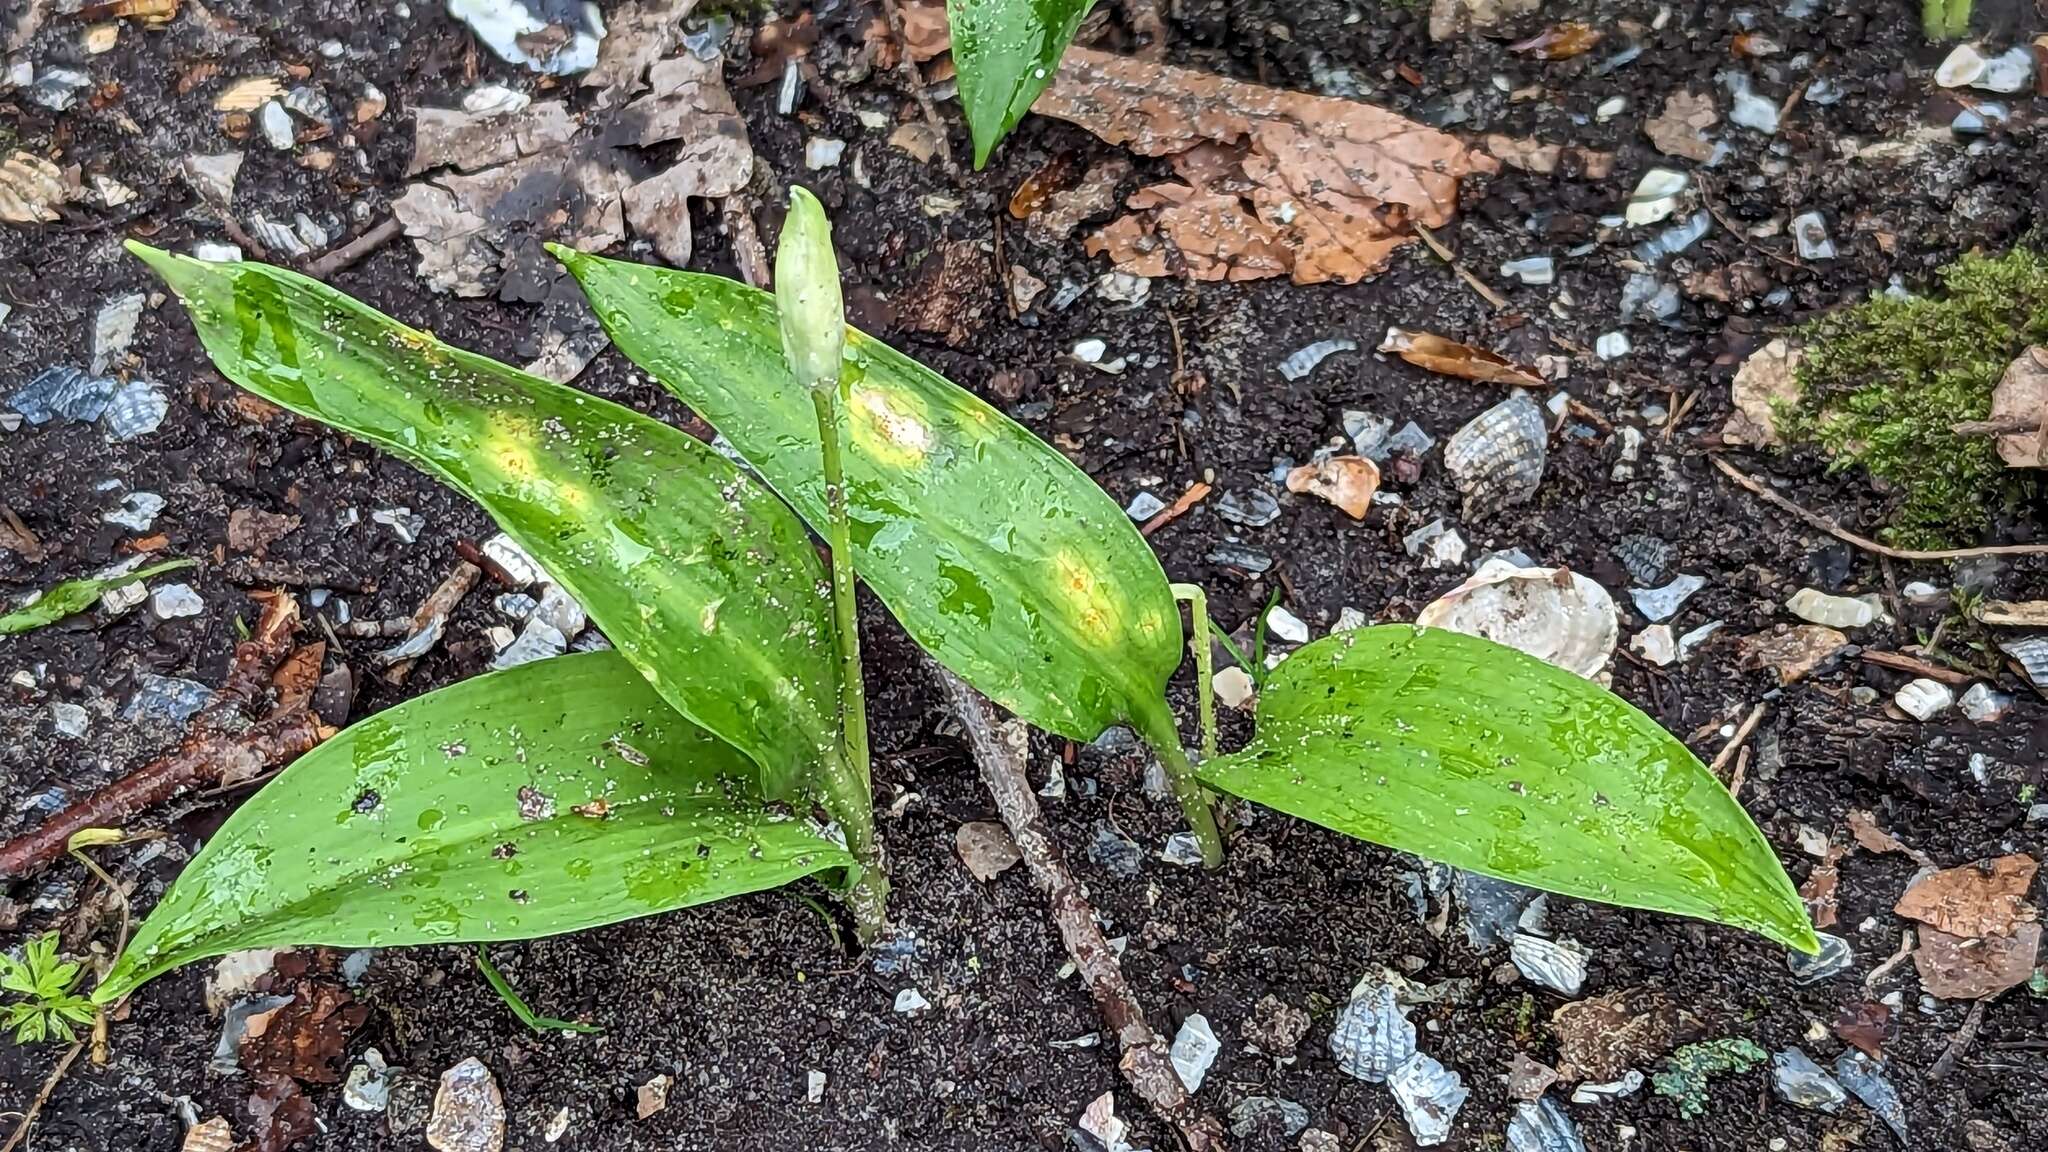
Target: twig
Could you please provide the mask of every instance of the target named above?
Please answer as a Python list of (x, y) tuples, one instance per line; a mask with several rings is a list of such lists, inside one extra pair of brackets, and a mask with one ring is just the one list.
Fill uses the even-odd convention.
[(1995, 419), (1965, 421), (1952, 424), (1949, 431), (1959, 436), (1973, 436), (2020, 433), (2036, 433), (2042, 431), (2043, 421), (2038, 417), (2007, 417)]
[(1803, 508), (1768, 488), (1761, 482), (1737, 469), (1718, 455), (1709, 455), (1713, 465), (1740, 485), (1773, 506), (1846, 543), (1879, 556), (1915, 561), (1959, 559), (1995, 555), (2025, 555), (2048, 554), (2048, 544), (2017, 544), (1956, 549), (1912, 550), (1892, 548), (1842, 528), (1827, 518)]
[[(457, 565), (429, 595), (412, 616), (406, 635), (412, 635), (432, 625), (436, 617), (445, 622), (482, 575), (482, 568), (465, 560), (458, 560)], [(385, 680), (395, 685), (404, 683), (417, 661), (416, 656), (398, 661), (382, 674)]]
[(1153, 1031), (1121, 971), (1119, 959), (1102, 936), (1093, 911), (1070, 872), (1046, 826), (1025, 773), (1027, 729), (1021, 719), (998, 720), (991, 702), (934, 662), (933, 666), (951, 707), (961, 723), (972, 757), (1033, 879), (1045, 897), (1064, 944), (1107, 1025), (1116, 1036), (1123, 1054), (1118, 1068), (1151, 1110), (1175, 1129), (1190, 1152), (1225, 1152), (1223, 1128), (1193, 1102), (1170, 1062), (1167, 1042)]
[(1907, 930), (1902, 933), (1902, 938), (1898, 950), (1864, 977), (1862, 983), (1866, 989), (1873, 989), (1882, 978), (1894, 969), (1905, 962), (1915, 952), (1915, 938), (1912, 931)]
[(323, 281), (352, 266), (401, 234), (402, 226), (399, 220), (395, 216), (387, 218), (350, 241), (306, 262), (300, 270), (308, 277)]
[(298, 619), (297, 602), (287, 595), (272, 595), (255, 635), (237, 645), (232, 668), (213, 701), (196, 716), (190, 732), (176, 749), (63, 810), (35, 828), (0, 846), (0, 877), (22, 876), (63, 856), (72, 835), (87, 828), (118, 826), (137, 814), (196, 785), (250, 776), (290, 761), (319, 743), (327, 734), (318, 720), (303, 708), (279, 711), (237, 733), (227, 729), (268, 683), (275, 667), (289, 651), (291, 632)]
[(1173, 503), (1149, 519), (1140, 528), (1141, 535), (1147, 536), (1181, 516), (1207, 496), (1213, 488), (1207, 482), (1197, 481)]
[(1747, 740), (1767, 711), (1767, 703), (1760, 701), (1755, 704), (1731, 738), (1716, 756), (1711, 765), (1711, 770), (1717, 779), (1721, 777), (1721, 771), (1734, 756), (1736, 752)]
[(1411, 223), (1415, 232), (1435, 254), (1449, 266), (1459, 278), (1496, 309), (1505, 309), (1509, 302), (1480, 280), (1458, 261), (1448, 248), (1440, 242), (1430, 229), (1419, 223)]
[(1943, 1053), (1929, 1071), (1927, 1079), (1937, 1082), (1945, 1079), (1952, 1073), (1957, 1062), (1976, 1036), (1981, 1026), (1988, 1000), (1980, 998), (1974, 1002), (1964, 1022)]
[(1741, 790), (1746, 778), (1746, 773), (1751, 760), (1751, 747), (1745, 744), (1740, 750), (1728, 783), (1728, 790), (1731, 797), (1739, 800)]
[(1973, 678), (1963, 673), (1926, 662), (1901, 653), (1866, 650), (1859, 652), (1859, 658), (1864, 662), (1905, 672), (1959, 686), (1969, 683)]
[(59, 1060), (4, 1145), (0, 1145), (0, 1152), (12, 1152), (23, 1143), (31, 1127), (56, 1087), (85, 1046), (85, 1042), (81, 1040), (74, 1043)]
[(934, 136), (937, 152), (946, 171), (957, 183), (961, 176), (951, 152), (947, 129), (925, 87), (923, 76), (912, 54), (898, 0), (881, 0), (890, 31), (898, 49), (897, 71), (901, 73)]
[(1813, 270), (1806, 264), (1795, 258), (1785, 256), (1756, 242), (1749, 234), (1726, 217), (1714, 202), (1710, 183), (1696, 170), (1693, 174), (1694, 182), (1699, 189), (1702, 204), (1713, 219), (1745, 246), (1771, 260), (1787, 267), (1803, 271)]
[(769, 259), (755, 220), (745, 200), (738, 196), (727, 196), (721, 200), (721, 211), (738, 269), (744, 281), (754, 288), (767, 290), (772, 282)]
[(1683, 401), (1672, 408), (1660, 438), (1666, 443), (1670, 442), (1677, 427), (1689, 414), (1702, 393), (1704, 389), (1695, 389), (1688, 393)]

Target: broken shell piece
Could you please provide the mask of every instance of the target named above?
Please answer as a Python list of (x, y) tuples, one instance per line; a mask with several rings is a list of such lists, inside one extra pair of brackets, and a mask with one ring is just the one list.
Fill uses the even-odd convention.
[(1441, 1143), (1448, 1138), (1456, 1114), (1469, 1095), (1459, 1074), (1419, 1050), (1414, 1053), (1388, 1076), (1388, 1086), (1401, 1110), (1416, 1144), (1425, 1147)]
[(1894, 1087), (1883, 1075), (1885, 1064), (1880, 1060), (1873, 1060), (1860, 1050), (1849, 1048), (1837, 1057), (1834, 1070), (1837, 1081), (1890, 1127), (1903, 1145), (1909, 1145), (1907, 1117), (1901, 1098)]
[(1646, 628), (1631, 638), (1630, 648), (1652, 664), (1662, 667), (1672, 664), (1679, 658), (1678, 647), (1669, 626), (1664, 624), (1655, 624)]
[(1810, 956), (1795, 950), (1787, 950), (1788, 966), (1799, 984), (1811, 984), (1848, 970), (1854, 959), (1853, 949), (1845, 939), (1825, 932), (1816, 933), (1820, 948), (1817, 954)]
[(1992, 689), (1986, 684), (1980, 682), (1972, 685), (1962, 696), (1959, 702), (1961, 710), (1968, 719), (1975, 723), (1994, 723), (2003, 718), (2012, 703), (2012, 696)]
[(489, 1069), (472, 1055), (447, 1070), (441, 1076), (426, 1134), (427, 1143), (438, 1152), (496, 1152), (503, 1147), (506, 1114), (501, 1094)]
[(1340, 1012), (1329, 1039), (1329, 1049), (1342, 1070), (1353, 1077), (1372, 1083), (1384, 1082), (1392, 1071), (1415, 1054), (1416, 1031), (1398, 1000), (1395, 982), (1375, 973), (1367, 973), (1352, 990), (1351, 998)]
[(1551, 1098), (1545, 1096), (1533, 1102), (1519, 1102), (1508, 1124), (1507, 1143), (1510, 1152), (1586, 1152), (1584, 1141), (1567, 1112)]
[(1291, 382), (1308, 377), (1322, 361), (1334, 353), (1359, 349), (1356, 341), (1345, 338), (1333, 338), (1315, 342), (1296, 351), (1284, 359), (1278, 366), (1282, 376)]
[(1476, 416), (1451, 436), (1444, 450), (1444, 463), (1464, 495), (1464, 515), (1469, 519), (1530, 498), (1542, 481), (1546, 456), (1548, 431), (1541, 407), (1526, 394), (1517, 394)]
[(1242, 710), (1252, 702), (1255, 688), (1254, 683), (1248, 673), (1243, 668), (1229, 667), (1217, 671), (1211, 679), (1212, 689), (1218, 702), (1231, 709)]
[(522, 111), (531, 104), (531, 97), (525, 93), (497, 84), (485, 84), (464, 95), (460, 105), (466, 111), (480, 116), (491, 117), (510, 115)]
[(1899, 709), (1916, 720), (1925, 722), (1945, 711), (1955, 703), (1954, 692), (1945, 685), (1928, 678), (1918, 678), (1909, 682), (1898, 690), (1893, 700)]
[(1962, 44), (1954, 48), (1938, 67), (1934, 75), (1935, 82), (1942, 88), (1957, 88), (1971, 85), (1983, 74), (1987, 61), (1973, 44)]
[(1705, 579), (1696, 575), (1682, 574), (1663, 586), (1655, 589), (1635, 588), (1630, 590), (1630, 596), (1636, 607), (1650, 621), (1664, 621), (1674, 616), (1689, 598), (1706, 584)]
[(2019, 421), (2031, 426), (2028, 430), (2001, 434), (1996, 441), (1999, 457), (2010, 467), (2039, 468), (2044, 466), (2042, 438), (2039, 427), (2041, 416), (2048, 411), (2048, 347), (2035, 346), (2028, 349), (2010, 363), (1993, 391), (1990, 419), (1994, 421)]
[(237, 1146), (231, 1125), (225, 1117), (214, 1117), (191, 1128), (186, 1134), (180, 1152), (229, 1152)]
[(1866, 599), (1829, 595), (1810, 587), (1799, 589), (1786, 603), (1786, 608), (1801, 619), (1830, 628), (1854, 628), (1867, 626), (1877, 618), (1876, 606)]
[(1658, 222), (1667, 218), (1678, 209), (1678, 196), (1688, 187), (1688, 178), (1684, 173), (1658, 166), (1646, 172), (1631, 195), (1625, 208), (1624, 217), (1628, 224), (1640, 225)]
[(1415, 620), (1419, 626), (1443, 628), (1505, 644), (1588, 679), (1599, 677), (1619, 640), (1618, 614), (1610, 597), (1596, 581), (1562, 568), (1525, 568), (1497, 559), (1486, 562), (1473, 577), (1426, 607)]
[(2035, 62), (2032, 49), (2025, 45), (2017, 45), (1996, 57), (1986, 60), (1984, 67), (1972, 84), (1973, 88), (2004, 94), (2016, 94), (2027, 88), (2033, 76)]
[(591, 70), (596, 65), (600, 43), (607, 33), (597, 4), (570, 0), (552, 3), (529, 3), (525, 0), (447, 0), (448, 15), (464, 22), (493, 53), (508, 63), (523, 65), (543, 74), (564, 75)]
[(1306, 643), (1309, 638), (1308, 626), (1285, 607), (1275, 606), (1265, 615), (1265, 626), (1274, 638), (1287, 643), (1298, 644)]
[(1781, 442), (1776, 426), (1776, 411), (1781, 406), (1796, 402), (1800, 394), (1796, 374), (1804, 353), (1781, 339), (1774, 339), (1745, 359), (1732, 381), (1731, 396), (1736, 412), (1731, 414), (1720, 435), (1725, 443), (1755, 446), (1775, 446)]
[(1794, 1047), (1775, 1053), (1772, 1058), (1774, 1089), (1781, 1100), (1796, 1106), (1833, 1113), (1847, 1100), (1846, 1092), (1836, 1080), (1812, 1061), (1802, 1049)]
[(1175, 1037), (1170, 1050), (1170, 1060), (1178, 1076), (1190, 1094), (1197, 1093), (1222, 1046), (1204, 1015), (1197, 1013), (1186, 1018)]
[(1579, 996), (1586, 974), (1586, 952), (1570, 941), (1554, 941), (1527, 933), (1517, 933), (1511, 944), (1511, 957), (1516, 969), (1533, 982), (1569, 997)]
[(1574, 1088), (1571, 1097), (1572, 1104), (1595, 1105), (1606, 1104), (1632, 1095), (1641, 1088), (1645, 1081), (1644, 1075), (1638, 1070), (1630, 1069), (1619, 1078), (1603, 1083), (1583, 1083)]
[(1372, 461), (1358, 456), (1334, 456), (1318, 462), (1293, 468), (1287, 475), (1286, 484), (1290, 492), (1313, 494), (1337, 506), (1355, 519), (1362, 519), (1368, 510), (1380, 481), (1379, 469)]
[(2048, 635), (2039, 635), (2008, 641), (2001, 641), (1999, 647), (2022, 666), (2030, 682), (2038, 689), (2048, 685)]
[(113, 299), (104, 304), (95, 317), (91, 373), (96, 376), (103, 375), (126, 358), (145, 300), (143, 293), (136, 292)]

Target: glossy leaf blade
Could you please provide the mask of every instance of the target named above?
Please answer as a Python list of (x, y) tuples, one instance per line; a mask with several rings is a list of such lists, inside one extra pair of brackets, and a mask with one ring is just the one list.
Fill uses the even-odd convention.
[(1773, 852), (1745, 811), (1683, 744), (1621, 698), (1586, 680), (1501, 645), (1449, 631), (1391, 624), (1333, 635), (1299, 649), (1275, 670), (1258, 699), (1256, 736), (1246, 750), (1202, 764), (1197, 774), (1216, 788), (1353, 836), (1495, 877), (1572, 896), (1719, 921), (1810, 951), (1815, 938), (1798, 896)]
[(310, 945), (357, 947), (527, 939), (625, 920), (777, 886), (814, 872), (850, 866), (852, 858), (801, 820), (767, 810), (751, 791), (749, 763), (740, 752), (679, 716), (619, 654), (600, 652), (554, 658), (478, 677), (409, 701), (352, 726), (299, 759), (232, 814), (152, 912), (94, 997), (108, 1003), (174, 966), (244, 948)]
[(130, 244), (183, 297), (212, 360), (229, 379), (272, 402), (387, 449), (474, 499), (582, 604), (613, 644), (688, 718), (748, 753), (759, 766), (766, 795), (787, 798), (821, 756), (836, 755), (837, 683), (826, 606), (817, 593), (825, 575), (801, 523), (773, 493), (697, 440), (631, 410), (444, 344), (306, 277), (257, 263), (211, 264)]
[[(1034, 435), (976, 397), (872, 337), (849, 329), (846, 348), (847, 495), (858, 572), (918, 642), (974, 687), (1038, 727), (1081, 740), (1158, 703), (1182, 650), (1178, 611), (1159, 562), (1126, 515), (1089, 477)], [(713, 424), (814, 527), (826, 522), (813, 402), (785, 364), (774, 301), (768, 294), (723, 278), (616, 261), (554, 249), (578, 278), (617, 347)]]
[(1013, 129), (1054, 76), (1062, 56), (1095, 0), (946, 0), (953, 59), (957, 71), (959, 94), (974, 144), (976, 169), (983, 167), (997, 143)]

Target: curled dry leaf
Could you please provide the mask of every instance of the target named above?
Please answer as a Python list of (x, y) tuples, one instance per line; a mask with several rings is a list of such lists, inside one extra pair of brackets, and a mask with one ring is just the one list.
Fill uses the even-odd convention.
[(58, 207), (81, 196), (75, 171), (68, 173), (50, 161), (18, 149), (0, 164), (0, 221), (17, 224), (45, 223), (59, 220)]
[(2039, 923), (2018, 924), (2012, 936), (1962, 937), (1924, 926), (1919, 933), (1919, 947), (1914, 953), (1915, 964), (1924, 990), (1941, 999), (1976, 999), (1994, 996), (2031, 979), (2043, 931)]
[(1712, 98), (1689, 91), (1678, 91), (1667, 96), (1661, 114), (1644, 122), (1645, 133), (1659, 152), (1702, 163), (1712, 160), (1716, 147), (1704, 134), (1720, 121)]
[(1731, 399), (1736, 410), (1730, 415), (1721, 433), (1724, 443), (1754, 446), (1775, 446), (1781, 443), (1775, 424), (1777, 408), (1796, 402), (1800, 393), (1796, 376), (1802, 353), (1782, 339), (1774, 339), (1748, 357), (1737, 372), (1731, 385)]
[(1853, 809), (1847, 813), (1846, 822), (1852, 836), (1858, 845), (1867, 851), (1877, 854), (1897, 853), (1913, 857), (1917, 860), (1925, 858), (1881, 827), (1873, 813), (1867, 810)]
[(1535, 388), (1544, 387), (1541, 377), (1492, 352), (1423, 331), (1390, 327), (1378, 350), (1398, 354), (1403, 360), (1432, 372), (1479, 382), (1507, 384)]
[(1602, 31), (1584, 22), (1568, 21), (1553, 26), (1534, 36), (1511, 45), (1509, 50), (1544, 60), (1561, 60), (1584, 54), (1598, 44), (1602, 37)]
[(2048, 427), (2048, 347), (2030, 347), (2010, 364), (1993, 392), (1990, 419), (1996, 422), (2025, 421), (2036, 425), (2033, 430), (1998, 435), (1997, 449), (2002, 460), (2010, 467), (2040, 468), (2048, 465), (2043, 458), (2043, 427)]
[(1776, 672), (1781, 685), (1791, 685), (1836, 655), (1849, 644), (1846, 635), (1835, 629), (1813, 624), (1795, 626), (1780, 626), (1772, 631), (1742, 637), (1736, 642), (1740, 661), (1744, 668), (1769, 668)]
[(1395, 248), (1409, 241), (1410, 222), (1439, 227), (1455, 210), (1459, 178), (1496, 170), (1495, 162), (1440, 131), (1358, 102), (1287, 91), (1077, 47), (1068, 51), (1055, 81), (1033, 110), (1071, 122), (1143, 156), (1168, 156), (1182, 182), (1148, 186), (1127, 202), (1136, 210), (1089, 239), (1090, 254), (1108, 253), (1121, 269), (1139, 275), (1241, 280), (1288, 274), (1296, 283), (1353, 282), (1384, 267)]
[(1895, 913), (1959, 937), (2010, 937), (2019, 925), (2037, 919), (2037, 911), (2023, 901), (2038, 869), (2037, 861), (2023, 854), (2011, 854), (1981, 863), (1941, 870), (1923, 877), (1910, 886), (1895, 905)]
[(1337, 456), (1294, 468), (1287, 474), (1286, 485), (1291, 492), (1313, 494), (1340, 508), (1354, 519), (1362, 519), (1368, 511), (1380, 481), (1379, 469), (1371, 460), (1356, 456)]
[(1891, 1013), (1890, 1008), (1876, 1000), (1859, 1000), (1844, 1007), (1833, 1026), (1833, 1031), (1837, 1037), (1861, 1050), (1874, 1059), (1882, 1056), (1882, 1047), (1887, 1036)]

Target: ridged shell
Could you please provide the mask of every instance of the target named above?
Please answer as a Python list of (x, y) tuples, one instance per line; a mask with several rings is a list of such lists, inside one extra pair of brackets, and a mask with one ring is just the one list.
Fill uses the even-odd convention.
[(2038, 688), (2048, 684), (2048, 635), (2038, 635), (2000, 642), (2000, 648), (2021, 664), (2031, 683)]
[(1343, 1071), (1352, 1076), (1375, 1084), (1383, 1081), (1416, 1051), (1416, 1030), (1397, 1001), (1393, 983), (1368, 976), (1354, 990), (1351, 998), (1341, 1011), (1329, 1039), (1329, 1049)]
[(1542, 408), (1526, 394), (1519, 393), (1474, 417), (1450, 437), (1444, 449), (1444, 463), (1464, 496), (1463, 512), (1468, 520), (1530, 498), (1541, 483), (1546, 460), (1548, 431)]
[(1599, 679), (1619, 640), (1619, 623), (1612, 597), (1595, 581), (1561, 568), (1521, 568), (1497, 559), (1482, 566), (1475, 575), (1425, 608), (1415, 620), (1419, 626), (1441, 628), (1496, 641), (1588, 679)]
[(223, 1117), (216, 1117), (194, 1126), (188, 1131), (181, 1147), (181, 1152), (232, 1152), (236, 1144), (235, 1138), (228, 1120)]
[(1511, 955), (1513, 962), (1522, 975), (1533, 982), (1569, 997), (1575, 997), (1580, 993), (1586, 974), (1586, 954), (1576, 945), (1550, 940), (1526, 933), (1517, 933), (1511, 944)]
[(1532, 1102), (1518, 1103), (1508, 1125), (1507, 1144), (1510, 1152), (1586, 1152), (1586, 1146), (1569, 1114), (1550, 1097), (1546, 1096)]
[(1456, 1114), (1470, 1094), (1458, 1073), (1424, 1053), (1416, 1052), (1389, 1075), (1388, 1085), (1418, 1146), (1434, 1146), (1448, 1138)]

